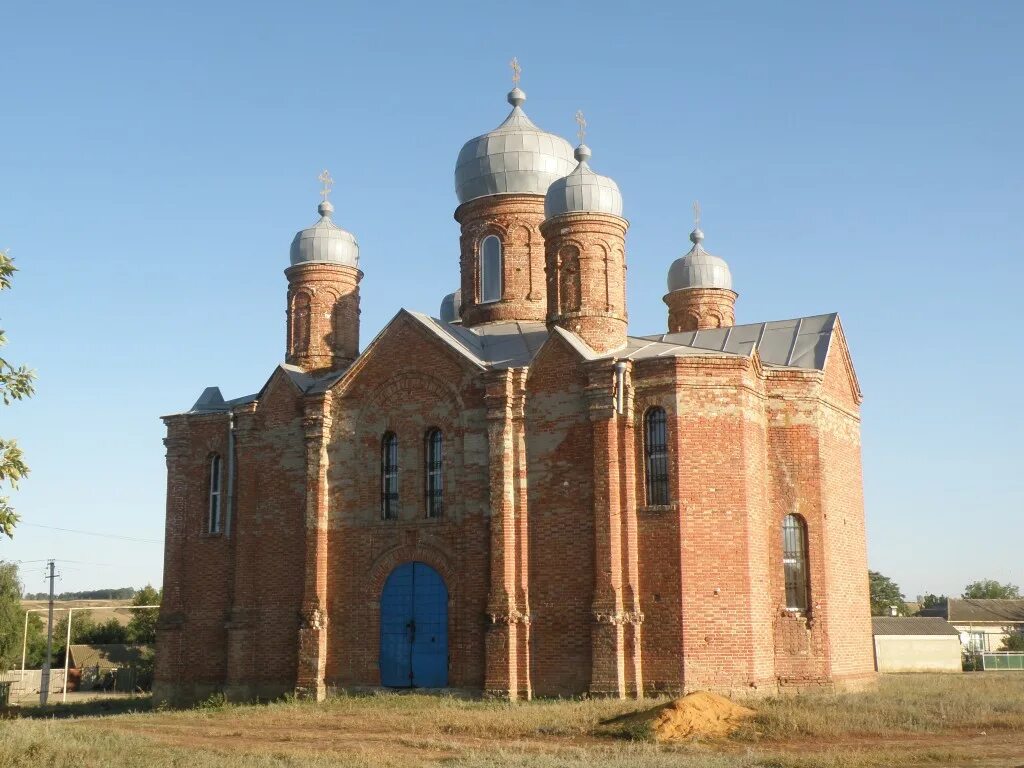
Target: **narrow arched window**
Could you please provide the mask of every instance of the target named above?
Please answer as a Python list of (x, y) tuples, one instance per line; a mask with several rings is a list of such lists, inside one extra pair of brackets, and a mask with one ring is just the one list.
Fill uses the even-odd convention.
[(310, 336), (311, 312), (309, 293), (301, 292), (294, 297), (292, 316), (292, 355), (299, 355), (304, 354), (308, 351)]
[(381, 506), (383, 519), (396, 519), (398, 515), (399, 496), (398, 491), (398, 443), (397, 436), (392, 432), (386, 432), (382, 440), (381, 449)]
[(222, 484), (221, 457), (215, 453), (210, 459), (209, 472), (209, 495), (207, 529), (207, 533), (217, 533), (221, 532), (222, 516)]
[(788, 610), (806, 613), (809, 607), (809, 577), (807, 547), (807, 533), (805, 521), (799, 515), (790, 514), (785, 517), (783, 523), (783, 561), (785, 581), (786, 605)]
[(480, 303), (499, 301), (502, 297), (502, 273), (503, 269), (502, 258), (502, 245), (500, 240), (497, 236), (491, 235), (484, 238), (480, 246), (479, 262), (480, 268)]
[(667, 426), (666, 411), (660, 407), (653, 407), (647, 411), (644, 420), (644, 436), (646, 495), (646, 502), (648, 506), (669, 505)]
[(426, 514), (427, 518), (438, 518), (442, 516), (443, 508), (443, 435), (439, 429), (434, 428), (428, 431), (425, 438), (425, 472), (426, 484), (425, 488)]

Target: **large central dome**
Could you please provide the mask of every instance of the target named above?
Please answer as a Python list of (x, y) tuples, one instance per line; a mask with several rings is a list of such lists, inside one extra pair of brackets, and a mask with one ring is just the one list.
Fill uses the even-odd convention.
[(455, 186), (459, 204), (484, 196), (503, 194), (522, 194), (545, 195), (552, 182), (569, 174), (576, 166), (571, 145), (564, 138), (543, 131), (533, 124), (520, 107), (527, 98), (522, 90), (516, 88), (507, 95), (513, 109), (504, 122), (494, 130), (467, 142), (459, 153), (455, 171)]

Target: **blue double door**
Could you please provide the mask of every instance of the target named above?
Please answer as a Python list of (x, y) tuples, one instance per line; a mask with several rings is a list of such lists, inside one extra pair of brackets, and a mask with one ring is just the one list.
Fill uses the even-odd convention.
[(409, 562), (398, 566), (388, 577), (381, 595), (380, 677), (382, 685), (388, 687), (445, 687), (448, 683), (448, 592), (443, 579), (437, 571), (422, 562)]

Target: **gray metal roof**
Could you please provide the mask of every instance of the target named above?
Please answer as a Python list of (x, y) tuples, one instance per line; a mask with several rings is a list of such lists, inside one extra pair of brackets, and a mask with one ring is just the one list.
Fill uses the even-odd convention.
[(572, 146), (559, 136), (545, 132), (532, 123), (520, 107), (526, 98), (524, 91), (516, 88), (508, 94), (508, 101), (514, 107), (504, 122), (494, 130), (467, 142), (459, 153), (455, 170), (455, 188), (459, 203), (485, 196), (499, 194), (527, 194), (544, 195), (555, 180), (567, 175), (574, 167)]
[(836, 325), (837, 313), (795, 319), (668, 334), (661, 334), (641, 337), (649, 341), (669, 343), (685, 347), (749, 356), (756, 350), (764, 364), (768, 365), (820, 370), (824, 368), (831, 337)]
[(579, 164), (570, 174), (553, 182), (548, 189), (545, 198), (545, 216), (549, 218), (566, 213), (579, 212), (597, 212), (621, 216), (623, 207), (622, 197), (616, 182), (610, 178), (596, 173), (589, 166), (588, 161), (591, 155), (590, 149), (582, 143), (575, 151), (574, 155)]
[(461, 288), (443, 297), (440, 309), (440, 319), (442, 323), (460, 322), (461, 318), (460, 312), (462, 303), (461, 298)]
[(673, 262), (668, 272), (667, 285), (669, 292), (693, 288), (713, 288), (732, 289), (731, 272), (725, 260), (704, 250), (701, 244), (704, 238), (703, 232), (699, 228), (690, 233), (690, 239), (694, 246), (687, 254)]
[(492, 323), (469, 328), (456, 324), (446, 323), (418, 312), (408, 311), (410, 315), (418, 320), (439, 337), (482, 367), (498, 369), (528, 365), (549, 335), (544, 322), (525, 322), (515, 321)]
[(297, 233), (292, 242), (290, 250), (290, 261), (292, 265), (311, 262), (322, 262), (343, 264), (358, 267), (359, 247), (353, 234), (336, 225), (331, 218), (334, 209), (330, 202), (325, 200), (317, 207), (321, 217), (316, 224)]
[[(628, 338), (624, 348), (603, 354), (596, 353), (577, 335), (556, 327), (555, 331), (572, 344), (585, 359), (622, 358), (637, 360), (666, 357), (719, 355), (749, 357), (756, 349), (765, 365), (819, 370), (823, 369), (837, 315), (833, 313), (797, 319), (736, 326), (725, 328)], [(401, 310), (420, 323), (430, 332), (482, 369), (498, 369), (527, 366), (550, 336), (545, 323), (513, 321), (493, 323), (467, 328), (457, 323), (447, 323), (419, 312)], [(311, 394), (326, 391), (346, 373), (345, 369), (314, 377), (294, 365), (280, 364), (280, 368), (301, 392)], [(225, 401), (218, 387), (208, 387), (186, 414), (227, 412), (236, 406), (256, 401), (263, 392)], [(1024, 622), (1024, 601), (991, 601), (950, 601), (964, 603), (1017, 603)]]
[(944, 604), (921, 610), (922, 614), (943, 617), (956, 624), (980, 623), (992, 623), (1003, 624), (1024, 623), (1024, 599), (972, 599), (948, 598)]
[(903, 636), (907, 635), (924, 636), (959, 636), (958, 630), (942, 618), (928, 617), (872, 617), (873, 636), (890, 635)]

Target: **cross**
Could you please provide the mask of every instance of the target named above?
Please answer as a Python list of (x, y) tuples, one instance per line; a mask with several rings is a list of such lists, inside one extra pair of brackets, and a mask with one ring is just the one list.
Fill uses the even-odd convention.
[(323, 187), (320, 194), (326, 202), (334, 181), (331, 177), (328, 170), (324, 169), (317, 178), (322, 183)]
[(694, 229), (696, 230), (700, 229), (701, 209), (699, 201), (694, 201), (693, 205), (694, 217)]
[(510, 66), (513, 71), (513, 75), (512, 79), (513, 81), (514, 87), (518, 87), (520, 79), (521, 68), (519, 63), (517, 57), (513, 57), (513, 58), (510, 62)]
[(584, 115), (582, 111), (578, 110), (575, 115), (575, 120), (579, 127), (578, 126), (577, 136), (581, 145), (583, 144), (586, 132), (587, 123)]

